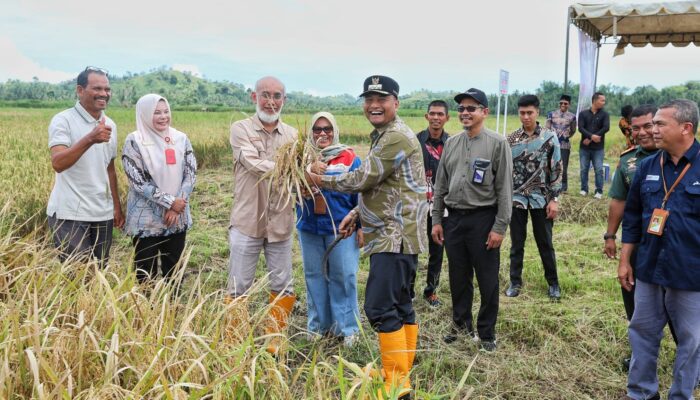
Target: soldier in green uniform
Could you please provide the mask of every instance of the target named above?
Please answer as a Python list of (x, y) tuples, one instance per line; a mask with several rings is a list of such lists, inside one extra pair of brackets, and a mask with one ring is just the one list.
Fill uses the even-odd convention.
[[(635, 146), (622, 152), (619, 163), (609, 190), (610, 201), (607, 221), (608, 225), (607, 232), (603, 235), (604, 241), (604, 252), (608, 258), (616, 258), (617, 249), (616, 242), (616, 234), (621, 223), (623, 215), (628, 192), (635, 173), (640, 162), (645, 158), (654, 154), (658, 151), (653, 140), (652, 130), (653, 126), (652, 119), (658, 109), (652, 105), (643, 105), (634, 109), (631, 114), (631, 139)], [(630, 291), (622, 290), (622, 297), (628, 321), (631, 320), (634, 309), (634, 288)], [(625, 368), (629, 368), (629, 357), (622, 361)], [(633, 254), (631, 261), (633, 268), (635, 264), (636, 254)], [(675, 335), (671, 326), (671, 332), (675, 340)]]

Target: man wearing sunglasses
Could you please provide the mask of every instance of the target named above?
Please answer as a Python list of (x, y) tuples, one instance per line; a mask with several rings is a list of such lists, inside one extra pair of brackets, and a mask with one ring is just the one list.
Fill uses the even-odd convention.
[(251, 98), (257, 109), (253, 116), (234, 122), (231, 127), (230, 141), (234, 159), (234, 200), (230, 220), (229, 235), (230, 257), (226, 302), (233, 302), (231, 324), (249, 323), (246, 315), (247, 292), (253, 283), (260, 252), (264, 251), (270, 282), (269, 301), (271, 305), (266, 331), (270, 337), (266, 351), (277, 355), (281, 342), (281, 331), (286, 327), (288, 318), (296, 299), (293, 291), (292, 274), (292, 233), (294, 225), (294, 211), (291, 205), (280, 199), (281, 194), (277, 186), (260, 181), (261, 176), (275, 167), (275, 155), (280, 147), (295, 140), (298, 133), (295, 128), (281, 121), (281, 112), (286, 98), (284, 84), (277, 78), (269, 76), (257, 80)]
[(103, 265), (108, 261), (113, 227), (123, 228), (124, 219), (119, 198), (114, 160), (117, 154), (117, 135), (115, 123), (104, 112), (112, 94), (106, 70), (89, 66), (78, 75), (76, 90), (78, 100), (74, 106), (54, 116), (49, 126), (49, 144), (52, 166), (55, 171), (55, 183), (48, 202), (47, 214), (55, 245), (60, 249), (63, 260), (72, 255), (79, 255), (84, 259), (95, 258)]
[[(438, 169), (435, 186), (434, 204), (432, 214), (432, 239), (439, 244), (444, 244), (448, 260), (450, 288), (453, 308), (453, 332), (445, 337), (446, 342), (451, 343), (458, 339), (458, 334), (463, 333), (475, 339), (472, 312), (474, 273), (479, 284), (481, 303), (477, 319), (477, 328), (481, 350), (492, 351), (496, 349), (496, 336), (495, 327), (499, 303), (499, 285), (500, 247), (511, 217), (513, 184), (512, 175), (512, 157), (510, 147), (504, 137), (486, 128), (483, 123), (489, 112), (487, 98), (483, 91), (472, 88), (454, 98), (458, 105), (457, 111), (465, 131), (449, 138), (445, 145)], [(449, 216), (443, 228), (444, 209), (449, 211)]]
[(568, 111), (570, 107), (571, 99), (570, 95), (562, 94), (559, 103), (559, 109), (548, 113), (545, 125), (547, 129), (553, 130), (557, 135), (560, 146), (561, 156), (563, 169), (562, 178), (562, 192), (568, 191), (568, 166), (571, 146), (570, 139), (576, 132), (577, 126), (576, 115)]
[(373, 329), (377, 330), (384, 377), (384, 388), (377, 397), (384, 398), (385, 393), (391, 398), (410, 398), (410, 381), (408, 377), (413, 364), (418, 335), (418, 327), (411, 297), (411, 285), (415, 278), (418, 254), (427, 250), (426, 222), (428, 210), (426, 198), (426, 181), (420, 144), (415, 134), (397, 115), (399, 86), (392, 78), (377, 75), (366, 78), (363, 86), (364, 114), (375, 129), (369, 134), (372, 141), (368, 156), (356, 170), (339, 175), (317, 175), (309, 172), (309, 183), (341, 192), (360, 193), (360, 205), (345, 217), (338, 228), (346, 237), (352, 234), (351, 220), (359, 213), (366, 242), (364, 250), (371, 260), (365, 295), (364, 310)]

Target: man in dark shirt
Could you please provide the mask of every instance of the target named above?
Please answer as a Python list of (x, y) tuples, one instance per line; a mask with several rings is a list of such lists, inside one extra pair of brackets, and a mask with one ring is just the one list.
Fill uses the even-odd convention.
[[(449, 119), (449, 109), (447, 103), (441, 100), (435, 100), (430, 103), (425, 117), (429, 124), (428, 128), (417, 134), (422, 149), (427, 185), (427, 198), (432, 213), (433, 197), (433, 189), (441, 156), (445, 143), (449, 136), (443, 127)], [(429, 258), (427, 271), (426, 284), (423, 294), (427, 302), (433, 307), (439, 307), (441, 303), (435, 291), (438, 287), (443, 258), (444, 247), (431, 239), (432, 218), (429, 213), (427, 222), (429, 242)]]
[(604, 174), (603, 170), (604, 146), (605, 133), (609, 131), (610, 122), (608, 113), (603, 110), (606, 100), (605, 96), (600, 92), (596, 92), (592, 97), (592, 107), (588, 110), (582, 111), (579, 115), (579, 130), (582, 135), (579, 152), (580, 164), (581, 195), (585, 197), (588, 193), (588, 172), (590, 164), (592, 161), (595, 175), (595, 193), (594, 197), (597, 199), (602, 199)]
[[(623, 220), (622, 246), (618, 275), (621, 286), (628, 291), (635, 287), (635, 309), (628, 329), (632, 355), (628, 379), (627, 394), (632, 400), (659, 398), (657, 368), (660, 344), (667, 321), (672, 321), (678, 341), (672, 384), (668, 395), (668, 399), (691, 399), (700, 374), (700, 234), (700, 144), (695, 138), (699, 116), (697, 103), (687, 100), (674, 100), (660, 107), (653, 119), (653, 138), (659, 152), (643, 160), (634, 176), (626, 202)], [(632, 269), (631, 258), (637, 249), (636, 266)]]

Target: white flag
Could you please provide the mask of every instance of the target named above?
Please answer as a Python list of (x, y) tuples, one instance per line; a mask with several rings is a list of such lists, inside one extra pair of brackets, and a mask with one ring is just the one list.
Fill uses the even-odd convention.
[(586, 34), (580, 30), (578, 31), (579, 37), (580, 67), (580, 84), (576, 115), (578, 121), (578, 115), (580, 111), (589, 108), (592, 96), (595, 90), (596, 72), (596, 61), (598, 49), (598, 44), (595, 42)]

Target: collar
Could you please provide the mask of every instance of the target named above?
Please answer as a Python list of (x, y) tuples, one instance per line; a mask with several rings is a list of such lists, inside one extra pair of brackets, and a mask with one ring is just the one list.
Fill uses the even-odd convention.
[[(696, 139), (688, 150), (684, 154), (679, 160), (679, 164), (684, 158), (689, 164), (695, 162), (698, 157), (698, 153), (700, 153), (700, 144)], [(664, 164), (673, 163), (671, 157), (667, 151), (663, 151)]]
[(482, 126), (482, 128), (475, 136), (471, 137), (465, 129), (463, 132), (467, 140), (477, 140), (481, 138), (483, 135), (484, 129)]
[(390, 128), (394, 126), (399, 120), (398, 115), (394, 120), (390, 121), (384, 125), (378, 128), (374, 128), (376, 129), (374, 130), (380, 134), (382, 134), (385, 132)]
[(658, 149), (654, 149), (650, 151), (645, 150), (645, 149), (641, 147), (643, 146), (637, 145), (637, 149), (636, 153), (639, 154), (641, 154), (647, 156), (655, 154), (658, 152)]
[[(529, 138), (529, 136), (522, 125), (521, 126), (516, 132), (518, 136), (518, 138)], [(539, 123), (540, 122), (536, 122), (536, 127), (533, 136), (533, 138), (539, 137), (541, 133), (542, 129)]]
[(277, 122), (277, 123), (273, 129), (269, 132), (266, 129), (256, 113), (251, 118), (255, 127), (256, 127), (256, 130), (263, 131), (269, 133), (276, 133), (281, 134), (280, 128), (281, 120), (281, 115), (280, 117)]
[(430, 136), (430, 132), (429, 129), (427, 129), (423, 132), (426, 132), (427, 136), (427, 139), (425, 140), (431, 140), (435, 141), (436, 140), (441, 142), (444, 144), (448, 137), (449, 136), (447, 132), (443, 129), (441, 134), (439, 138), (437, 139), (435, 139)]
[[(80, 103), (81, 102), (77, 101), (74, 107), (75, 109), (81, 117), (87, 123), (91, 123), (95, 124), (99, 121), (93, 117)], [(104, 111), (102, 111), (101, 114), (100, 118), (104, 116)]]

